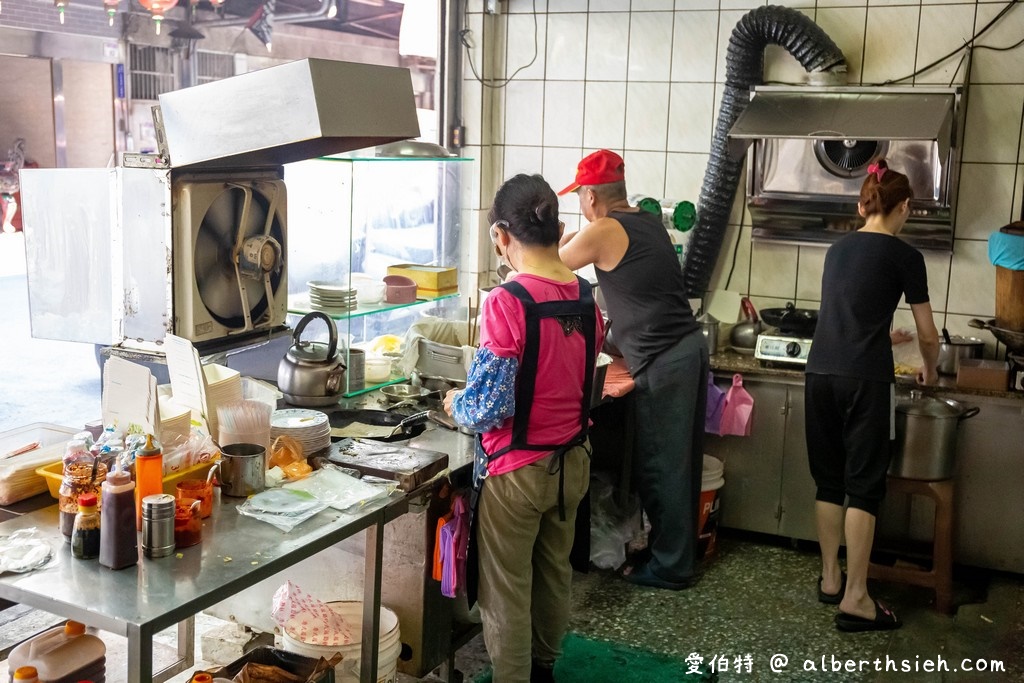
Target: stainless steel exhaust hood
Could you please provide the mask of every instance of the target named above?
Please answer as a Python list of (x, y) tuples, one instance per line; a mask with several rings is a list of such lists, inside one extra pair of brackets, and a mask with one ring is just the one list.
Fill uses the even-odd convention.
[(305, 59), (160, 95), (160, 115), (171, 166), (177, 169), (231, 169), (278, 165), (418, 137), (419, 130), (409, 69), (316, 59)]
[(797, 90), (769, 87), (759, 90), (729, 132), (731, 150), (741, 153), (753, 139), (778, 138), (798, 138), (848, 140), (933, 140), (938, 142), (941, 154), (945, 155), (952, 143), (954, 113), (956, 94), (952, 89), (929, 91), (916, 88), (853, 88), (843, 87), (821, 88), (804, 87)]
[(747, 192), (755, 239), (805, 244), (827, 244), (862, 224), (855, 209), (868, 165), (884, 156), (890, 167), (908, 175), (914, 194), (910, 217), (900, 237), (920, 248), (950, 249), (952, 244), (963, 110), (961, 87), (861, 87), (755, 86), (750, 102), (729, 131), (729, 151), (736, 159), (747, 153)]

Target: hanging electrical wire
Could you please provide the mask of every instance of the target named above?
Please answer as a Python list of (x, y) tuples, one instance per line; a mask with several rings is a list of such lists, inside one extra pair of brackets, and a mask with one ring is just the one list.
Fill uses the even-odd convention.
[[(459, 40), (466, 50), (468, 63), (475, 79), (485, 87), (499, 89), (505, 87), (522, 71), (535, 63), (539, 53), (538, 26), (536, 0), (532, 1), (532, 11), (534, 26), (533, 42), (534, 46), (533, 56), (529, 62), (519, 67), (507, 79), (493, 79), (481, 77), (473, 61), (472, 54), (473, 46), (469, 40), (472, 30), (466, 25), (458, 32)], [(465, 22), (468, 22), (468, 0), (464, 0), (463, 17)]]

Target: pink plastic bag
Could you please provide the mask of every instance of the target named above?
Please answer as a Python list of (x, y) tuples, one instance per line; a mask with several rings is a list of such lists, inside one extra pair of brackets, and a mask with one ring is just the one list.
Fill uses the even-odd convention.
[(707, 399), (705, 423), (705, 433), (721, 434), (721, 422), (726, 400), (726, 395), (724, 391), (714, 384), (713, 378), (713, 374), (709, 371), (707, 382)]
[(733, 378), (732, 386), (726, 394), (726, 403), (722, 415), (720, 427), (720, 435), (750, 436), (752, 412), (754, 403), (752, 397), (743, 387), (743, 380), (741, 375), (737, 373)]

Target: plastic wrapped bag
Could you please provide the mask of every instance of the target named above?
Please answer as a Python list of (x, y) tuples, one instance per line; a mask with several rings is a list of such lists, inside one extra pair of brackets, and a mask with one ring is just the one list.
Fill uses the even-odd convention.
[(191, 430), (189, 438), (183, 442), (169, 444), (163, 443), (163, 472), (165, 476), (181, 471), (202, 463), (211, 462), (220, 450), (209, 435), (199, 430)]
[(738, 373), (733, 376), (732, 386), (727, 393), (725, 405), (723, 410), (720, 428), (720, 434), (725, 435), (750, 436), (752, 414), (754, 402), (752, 397), (743, 387), (742, 375)]
[(38, 536), (38, 532), (33, 527), (16, 531), (8, 536), (0, 537), (0, 574), (6, 572), (21, 573), (34, 570), (46, 565), (53, 556), (53, 550), (48, 542)]
[(373, 501), (388, 496), (388, 490), (365, 483), (344, 473), (338, 468), (332, 465), (327, 466), (298, 481), (286, 483), (283, 488), (306, 492), (325, 504), (342, 512), (354, 512)]
[(592, 480), (590, 492), (591, 498), (591, 541), (590, 560), (595, 566), (605, 569), (616, 569), (624, 564), (626, 559), (626, 545), (634, 535), (634, 522), (633, 515), (622, 512), (614, 501), (615, 487), (596, 475)]
[(323, 646), (334, 646), (352, 644), (352, 627), (326, 603), (305, 593), (300, 587), (288, 581), (275, 592), (272, 601), (272, 616), (275, 622), (291, 637), (304, 643)]
[(266, 522), (286, 532), (290, 531), (301, 523), (328, 507), (326, 503), (319, 501), (308, 492), (291, 489), (280, 488), (265, 490), (250, 497), (236, 508), (238, 513)]

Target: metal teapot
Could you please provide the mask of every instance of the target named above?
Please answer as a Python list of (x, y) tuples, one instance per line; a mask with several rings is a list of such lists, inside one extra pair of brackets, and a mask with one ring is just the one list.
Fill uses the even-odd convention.
[[(293, 344), (279, 364), (277, 384), (288, 403), (300, 406), (326, 406), (334, 404), (343, 392), (346, 367), (337, 349), (338, 335), (336, 325), (332, 318), (321, 312), (310, 312), (300, 320), (293, 333)], [(329, 335), (328, 343), (301, 340), (301, 335), (307, 324), (317, 318), (321, 319), (328, 325)]]

